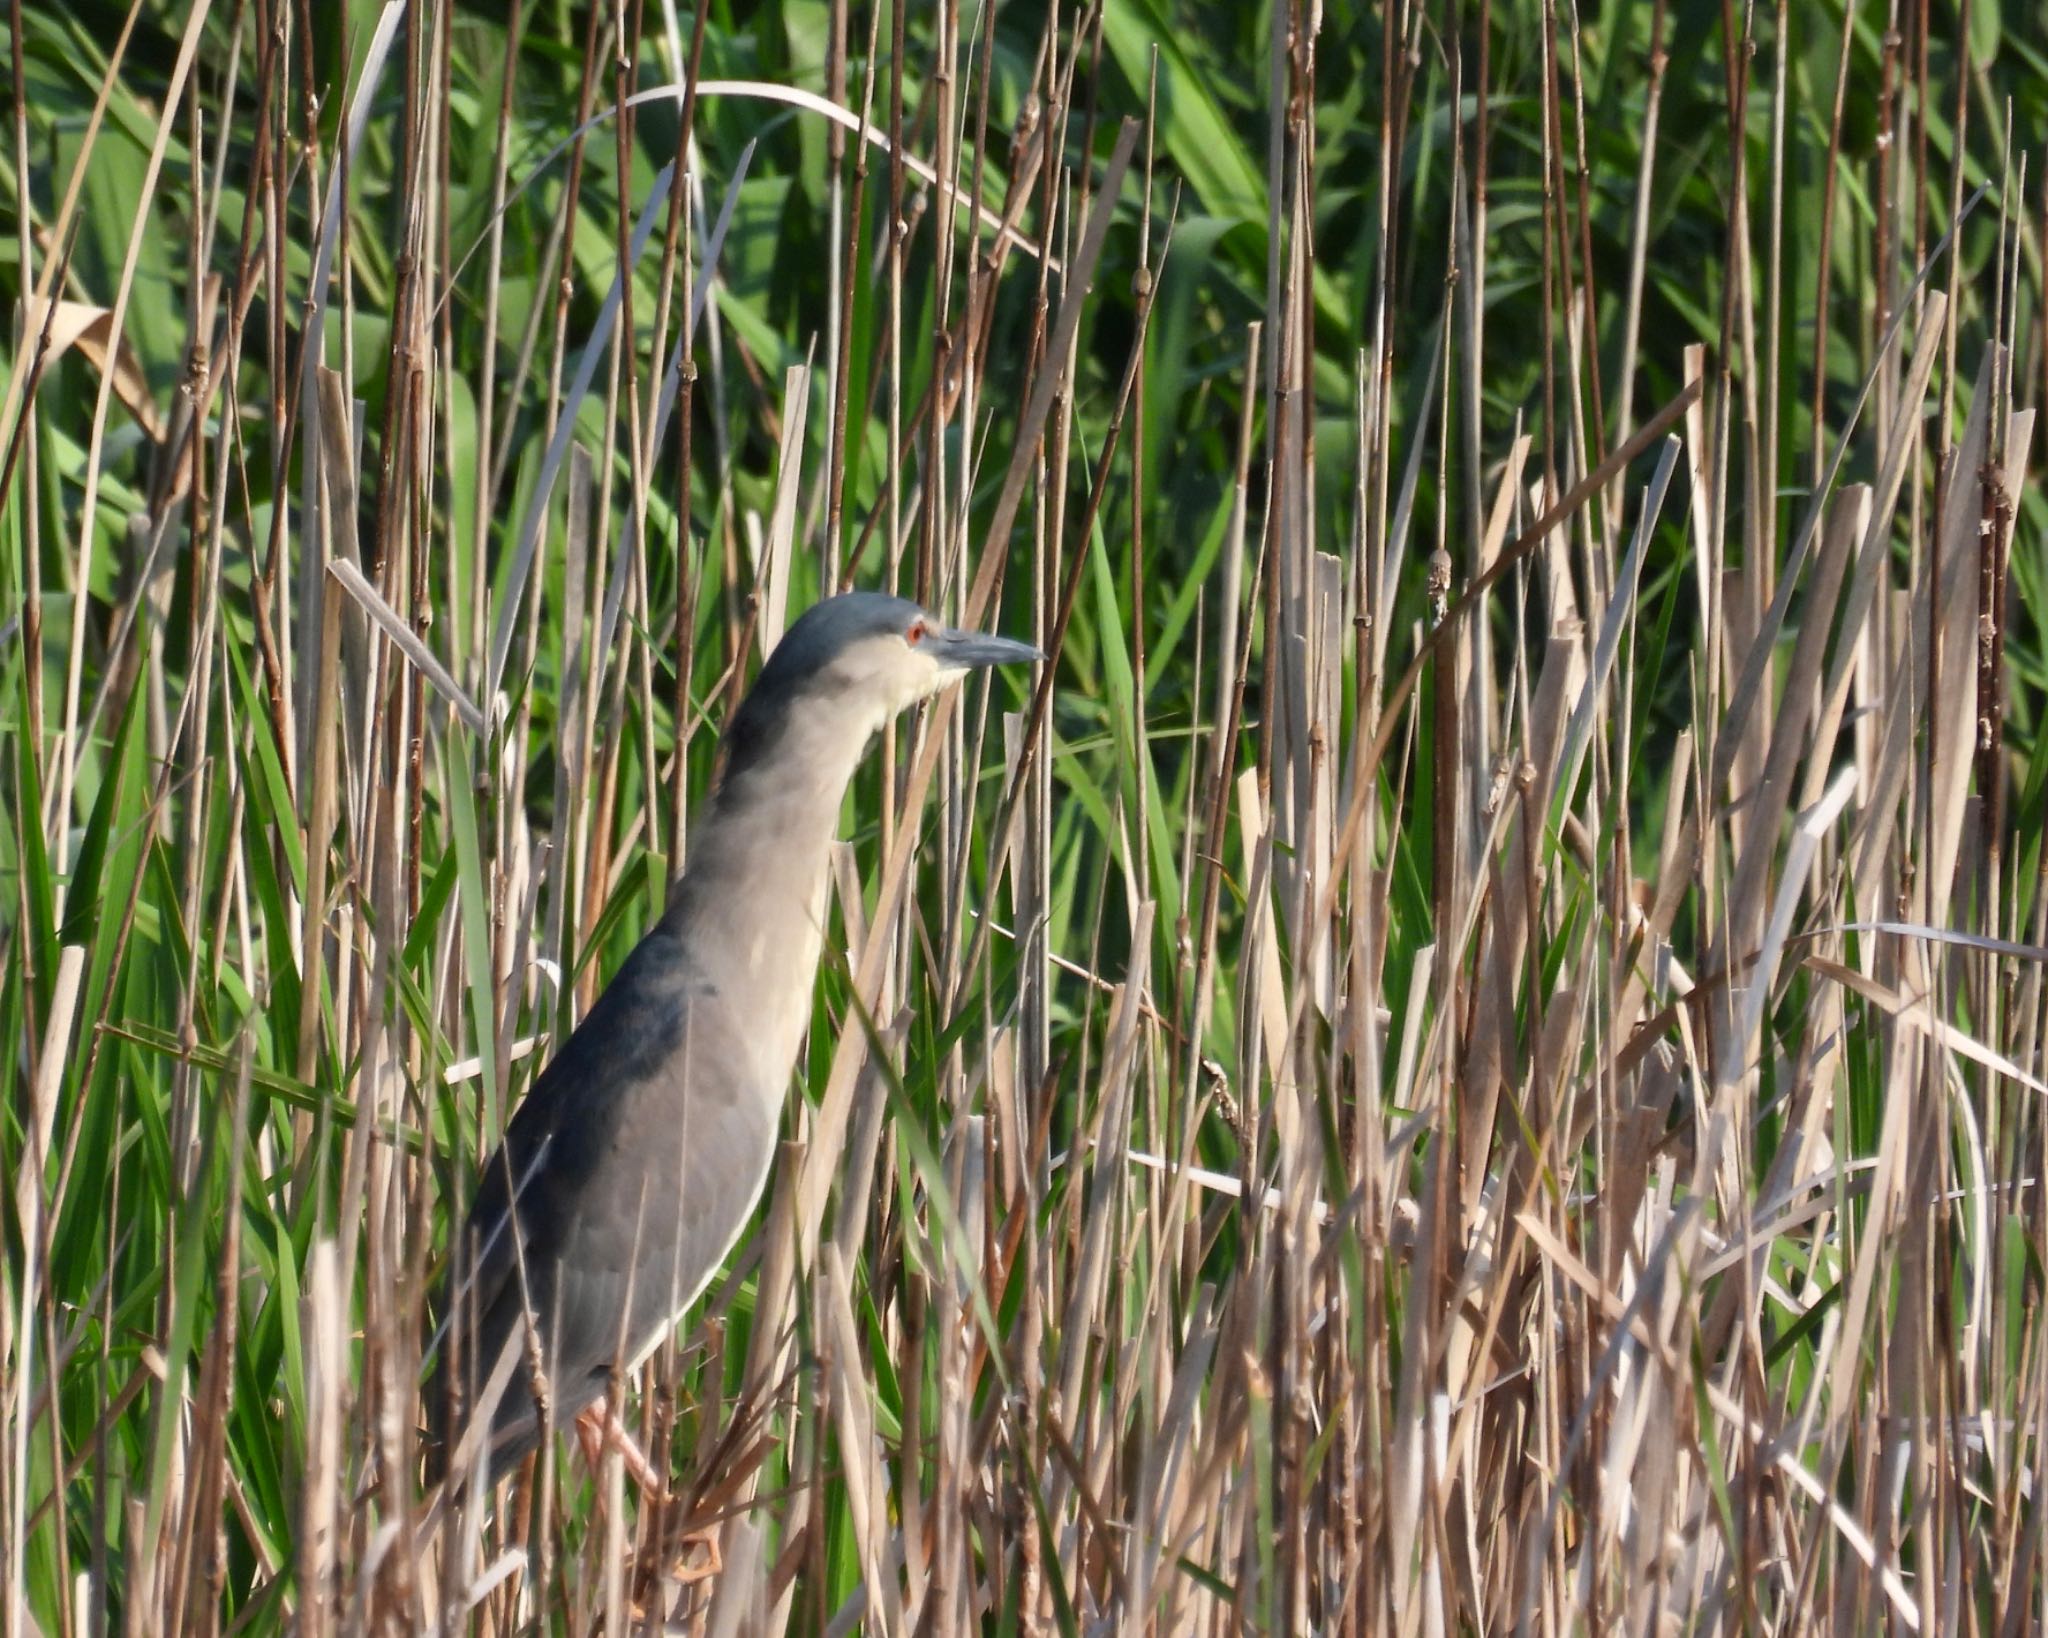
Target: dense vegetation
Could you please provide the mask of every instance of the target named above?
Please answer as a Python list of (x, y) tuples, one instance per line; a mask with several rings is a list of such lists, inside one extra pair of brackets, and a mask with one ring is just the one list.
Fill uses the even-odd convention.
[[(2032, 409), (2047, 388), (2048, 20), (2009, 0), (1212, 5), (520, 4), (13, 0), (0, 224), (6, 389), (0, 408), (0, 1175), (0, 1598), (10, 1632), (476, 1630), (890, 1631), (2025, 1630), (2043, 1609), (2048, 891), (2044, 529)], [(813, 1027), (760, 1221), (628, 1403), (672, 1483), (657, 1499), (561, 1443), (497, 1496), (422, 1497), (416, 1437), (424, 1291), (508, 1107), (663, 904), (732, 703), (791, 612), (840, 583), (892, 587), (1053, 654), (904, 719), (854, 788)]]

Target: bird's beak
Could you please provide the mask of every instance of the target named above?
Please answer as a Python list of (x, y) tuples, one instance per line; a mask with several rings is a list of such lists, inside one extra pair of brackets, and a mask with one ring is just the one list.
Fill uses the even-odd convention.
[(1046, 656), (1031, 644), (1001, 636), (949, 629), (944, 631), (929, 632), (925, 640), (929, 652), (943, 667), (965, 670), (1004, 664), (1021, 663), (1044, 660)]

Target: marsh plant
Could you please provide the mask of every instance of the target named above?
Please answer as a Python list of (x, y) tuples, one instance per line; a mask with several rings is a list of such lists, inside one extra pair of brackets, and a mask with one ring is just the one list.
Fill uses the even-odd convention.
[[(0, 1604), (12, 1634), (281, 1632), (2024, 1632), (2043, 1621), (2045, 1020), (2042, 440), (2048, 28), (2037, 5), (1952, 0), (1390, 0), (962, 5), (11, 0), (0, 188), (0, 1042)], [(896, 724), (848, 798), (817, 997), (765, 1202), (691, 1319), (623, 1392), (624, 1415), (670, 1478), (656, 1495), (555, 1439), (516, 1483), (421, 1490), (425, 1296), (509, 1109), (666, 901), (738, 695), (791, 617), (841, 584), (888, 588), (1044, 647), (1042, 681), (984, 680)]]

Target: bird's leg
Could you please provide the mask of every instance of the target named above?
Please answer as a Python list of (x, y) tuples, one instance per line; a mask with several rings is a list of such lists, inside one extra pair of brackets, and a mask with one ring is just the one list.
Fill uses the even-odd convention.
[[(651, 1502), (662, 1503), (678, 1500), (617, 1414), (608, 1395), (604, 1395), (579, 1414), (574, 1423), (588, 1466), (597, 1473), (608, 1445), (620, 1452), (625, 1468)], [(723, 1566), (718, 1521), (684, 1530), (672, 1537), (674, 1547), (667, 1578), (677, 1586), (689, 1586), (721, 1573)], [(703, 1562), (688, 1563), (691, 1545), (702, 1545)]]
[(620, 1452), (627, 1472), (650, 1499), (667, 1496), (667, 1483), (617, 1416), (608, 1395), (601, 1397), (576, 1417), (576, 1428), (587, 1463), (594, 1472), (599, 1469), (607, 1444)]
[(705, 1560), (701, 1564), (687, 1565), (682, 1551), (678, 1552), (670, 1577), (679, 1585), (688, 1586), (718, 1575), (723, 1569), (720, 1541), (721, 1532), (717, 1523), (683, 1533), (678, 1542), (679, 1549), (686, 1549), (692, 1543), (701, 1543), (705, 1551)]
[(603, 1452), (604, 1404), (603, 1400), (577, 1414), (574, 1425), (586, 1466), (594, 1473), (600, 1472)]

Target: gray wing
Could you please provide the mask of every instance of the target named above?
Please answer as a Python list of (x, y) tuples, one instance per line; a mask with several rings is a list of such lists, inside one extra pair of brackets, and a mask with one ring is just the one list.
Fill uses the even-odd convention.
[[(552, 1418), (562, 1426), (600, 1394), (614, 1364), (629, 1366), (659, 1338), (715, 1270), (753, 1208), (773, 1146), (782, 1088), (758, 1088), (743, 1029), (713, 977), (693, 971), (674, 936), (660, 928), (644, 939), (517, 1109), (500, 1148), (487, 1163), (451, 1270), (449, 1324), (428, 1403), (444, 1437), (448, 1363), (456, 1360), (471, 1405), (509, 1341), (525, 1346), (529, 1301), (549, 1382)], [(538, 1440), (538, 1418), (526, 1373), (520, 1370), (492, 1416), (492, 1467), (508, 1465)]]

